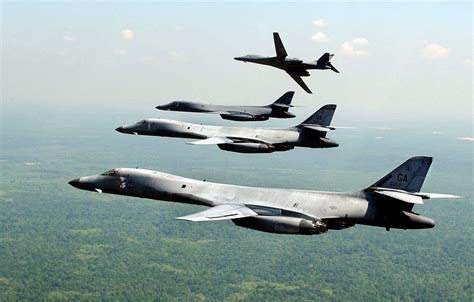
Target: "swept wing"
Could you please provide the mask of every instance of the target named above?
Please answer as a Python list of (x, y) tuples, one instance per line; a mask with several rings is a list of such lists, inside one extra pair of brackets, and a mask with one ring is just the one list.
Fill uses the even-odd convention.
[(252, 210), (244, 205), (240, 204), (222, 204), (205, 210), (194, 214), (189, 215), (176, 218), (176, 219), (192, 221), (205, 221), (228, 220), (249, 217), (259, 215)]
[(226, 137), (211, 137), (206, 139), (190, 142), (187, 143), (190, 144), (199, 145), (212, 144), (222, 144), (231, 143), (234, 141)]
[(301, 76), (296, 73), (290, 72), (287, 71), (287, 72), (300, 86), (301, 87), (308, 93), (312, 94), (311, 90), (308, 87), (302, 79)]
[(282, 142), (277, 141), (273, 141), (258, 135), (254, 137), (234, 137), (236, 136), (229, 137), (212, 137), (201, 140), (190, 142), (187, 143), (190, 144), (197, 144), (195, 145), (204, 144), (215, 144), (220, 145), (218, 144), (240, 143), (261, 143), (269, 145), (281, 143)]

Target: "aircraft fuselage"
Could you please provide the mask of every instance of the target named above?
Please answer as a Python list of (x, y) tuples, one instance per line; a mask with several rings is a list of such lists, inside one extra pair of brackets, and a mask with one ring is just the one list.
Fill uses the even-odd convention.
[[(411, 209), (395, 208), (388, 209), (385, 205), (390, 203), (382, 199), (378, 200), (368, 192), (358, 191), (350, 193), (342, 193), (285, 189), (250, 187), (216, 183), (191, 179), (155, 171), (139, 169), (120, 168), (111, 170), (100, 175), (82, 177), (69, 182), (73, 186), (85, 190), (159, 200), (202, 205), (210, 207), (226, 204), (242, 204), (258, 213), (260, 217), (271, 217), (278, 216), (302, 218), (311, 221), (320, 220), (327, 224), (328, 229), (339, 229), (358, 224), (395, 228), (412, 229), (430, 228), (434, 226), (434, 220), (412, 213)], [(241, 225), (245, 221), (251, 221), (251, 217), (244, 220), (235, 220), (236, 225)]]
[[(259, 128), (231, 127), (202, 125), (171, 120), (163, 119), (147, 119), (137, 123), (116, 128), (118, 132), (130, 134), (156, 136), (175, 137), (197, 139), (204, 139), (212, 137), (219, 137), (236, 138), (236, 142), (241, 141), (265, 143), (266, 141), (289, 147), (273, 151), (284, 151), (296, 147), (323, 148), (338, 147), (337, 143), (327, 138), (316, 135), (312, 132), (299, 127), (283, 128)], [(228, 151), (234, 151), (236, 150), (222, 148)], [(248, 154), (254, 152), (244, 152)]]
[[(177, 101), (155, 107), (158, 109), (163, 110), (187, 112), (208, 113), (216, 113), (221, 115), (225, 119), (233, 119), (234, 116), (237, 120), (251, 121), (260, 120), (265, 120), (270, 117), (275, 118), (293, 118), (295, 115), (287, 111), (270, 106), (272, 105), (264, 106), (235, 106), (219, 105), (205, 104), (190, 102)], [(239, 118), (239, 114), (243, 115), (241, 120)], [(245, 119), (245, 114), (249, 115)]]
[[(255, 55), (246, 55), (248, 56), (236, 57), (233, 59), (240, 61), (254, 63), (258, 64), (271, 66), (280, 69), (291, 72), (300, 72), (305, 71), (309, 69), (331, 69), (325, 64), (318, 64), (317, 61), (307, 61), (305, 62), (299, 59), (295, 58), (290, 58), (286, 57), (282, 59), (275, 57), (267, 57)], [(309, 73), (305, 74), (300, 75), (302, 76), (309, 76)]]

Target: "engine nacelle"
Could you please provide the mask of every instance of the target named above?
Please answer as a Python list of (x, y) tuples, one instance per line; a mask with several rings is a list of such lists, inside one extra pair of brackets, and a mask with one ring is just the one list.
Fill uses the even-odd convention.
[(260, 231), (272, 233), (287, 234), (298, 234), (309, 235), (325, 233), (328, 229), (326, 225), (320, 221), (313, 221), (297, 217), (277, 216), (257, 216), (253, 217), (250, 217), (232, 220), (235, 225)]
[(329, 148), (338, 147), (339, 145), (338, 143), (330, 139), (323, 137), (322, 137), (318, 139), (322, 142), (323, 148)]
[(222, 150), (243, 153), (271, 153), (275, 151), (275, 147), (271, 145), (260, 143), (229, 143), (225, 144), (219, 144), (218, 147)]
[(221, 118), (228, 120), (239, 121), (262, 121), (267, 120), (270, 118), (267, 116), (255, 116), (248, 114), (220, 114)]

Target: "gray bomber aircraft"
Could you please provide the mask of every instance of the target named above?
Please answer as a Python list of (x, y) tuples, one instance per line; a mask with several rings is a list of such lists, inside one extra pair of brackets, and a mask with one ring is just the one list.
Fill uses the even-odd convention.
[(308, 93), (312, 93), (311, 91), (304, 82), (301, 77), (306, 77), (310, 75), (307, 69), (323, 69), (321, 70), (329, 69), (339, 74), (339, 71), (331, 64), (330, 60), (335, 54), (324, 53), (317, 61), (306, 61), (306, 62), (296, 58), (289, 58), (278, 33), (274, 32), (273, 34), (276, 56), (270, 57), (255, 55), (248, 55), (234, 58), (235, 60), (254, 63), (271, 66), (285, 71)]
[(195, 124), (172, 120), (158, 118), (152, 119), (145, 119), (137, 123), (116, 128), (118, 132), (137, 135), (144, 135), (188, 138), (200, 139), (189, 144), (214, 144), (223, 150), (244, 153), (270, 153), (276, 151), (287, 151), (295, 147), (324, 148), (338, 147), (338, 143), (327, 138), (325, 133), (336, 128), (329, 126), (333, 117), (336, 107), (333, 103), (322, 107), (302, 123), (296, 126), (288, 128), (255, 128), (212, 126)]
[(294, 91), (288, 91), (273, 103), (265, 106), (239, 106), (217, 105), (180, 101), (175, 101), (165, 105), (158, 106), (155, 108), (162, 110), (206, 113), (214, 113), (219, 114), (224, 119), (238, 121), (259, 121), (268, 120), (270, 117), (275, 118), (292, 118), (296, 116), (287, 110), (292, 107), (291, 102), (294, 95)]
[(69, 184), (77, 188), (85, 190), (175, 202), (203, 205), (211, 208), (194, 214), (177, 218), (182, 220), (199, 221), (232, 220), (236, 225), (265, 232), (285, 234), (302, 234), (309, 235), (323, 233), (330, 229), (340, 230), (357, 224), (400, 229), (421, 229), (435, 227), (432, 218), (424, 217), (412, 211), (415, 204), (423, 204), (423, 200), (433, 198), (455, 198), (459, 196), (419, 192), (432, 162), (432, 157), (417, 156), (409, 159), (391, 172), (367, 188), (353, 192), (345, 193), (250, 187), (215, 183), (191, 179), (149, 170), (124, 168), (113, 169), (99, 175), (82, 177), (70, 181)]

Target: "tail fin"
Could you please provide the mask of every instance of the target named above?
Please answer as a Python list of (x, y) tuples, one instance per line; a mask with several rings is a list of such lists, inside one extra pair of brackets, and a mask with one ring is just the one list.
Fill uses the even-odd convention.
[(329, 126), (331, 122), (336, 109), (336, 105), (334, 104), (327, 104), (329, 105), (325, 105), (309, 117), (303, 122), (300, 124), (304, 125), (303, 124), (309, 125), (311, 124), (323, 126)]
[(322, 65), (326, 65), (334, 55), (335, 54), (325, 53), (317, 60), (317, 61), (318, 64)]
[(273, 36), (275, 49), (276, 53), (276, 57), (279, 59), (283, 59), (283, 58), (287, 57), (287, 53), (285, 49), (278, 33), (274, 31)]
[(325, 52), (317, 61), (317, 65), (321, 66), (323, 68), (330, 69), (335, 72), (338, 73), (340, 72), (334, 67), (330, 61), (334, 54), (326, 53)]
[(292, 98), (293, 98), (295, 92), (293, 91), (288, 91), (280, 97), (273, 103), (269, 106), (275, 106), (280, 107), (287, 108), (291, 107)]
[(425, 178), (432, 162), (432, 157), (421, 156), (417, 156), (409, 159), (372, 185), (371, 187), (378, 187), (402, 190), (410, 192), (419, 192), (423, 184)]

